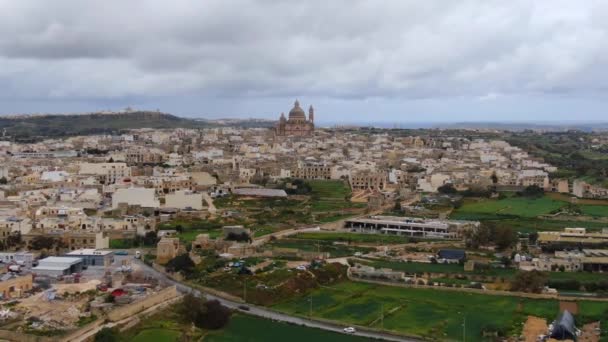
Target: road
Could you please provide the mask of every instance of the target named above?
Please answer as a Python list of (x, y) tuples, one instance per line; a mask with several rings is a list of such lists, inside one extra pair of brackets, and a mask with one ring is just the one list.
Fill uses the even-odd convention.
[[(306, 319), (304, 318), (291, 316), (273, 311), (262, 307), (254, 306), (248, 304), (249, 310), (245, 311), (244, 313), (268, 319), (300, 325), (344, 334), (343, 330), (347, 325), (337, 325), (324, 322)], [(168, 285), (175, 285), (180, 292), (185, 293), (191, 293), (196, 296), (203, 296), (208, 299), (213, 299), (217, 300), (225, 306), (233, 309), (237, 309), (244, 304), (242, 303), (231, 301), (209, 294), (200, 291), (182, 283), (175, 281), (164, 274), (145, 264), (140, 260), (133, 261), (148, 275), (153, 276)], [(353, 335), (373, 339), (392, 341), (419, 342), (418, 340), (372, 331), (358, 329)]]

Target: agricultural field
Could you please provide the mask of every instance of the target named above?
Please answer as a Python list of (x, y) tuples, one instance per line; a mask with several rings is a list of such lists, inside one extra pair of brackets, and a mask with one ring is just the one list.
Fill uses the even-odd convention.
[(405, 237), (387, 235), (354, 233), (344, 232), (321, 232), (319, 233), (313, 232), (307, 233), (299, 233), (291, 237), (296, 239), (309, 240), (329, 241), (334, 242), (360, 243), (371, 244), (377, 244), (381, 245), (386, 244), (399, 244), (408, 243), (409, 239)]
[(468, 200), (459, 208), (456, 211), (455, 216), (472, 216), (479, 215), (485, 218), (488, 218), (494, 215), (498, 217), (503, 216), (513, 216), (529, 218), (536, 217), (540, 215), (548, 214), (563, 207), (567, 203), (562, 201), (552, 199), (546, 196), (539, 198), (515, 197), (511, 197), (503, 199), (490, 199)]
[(315, 240), (305, 240), (290, 238), (284, 238), (286, 239), (281, 239), (271, 242), (266, 245), (270, 248), (290, 248), (308, 252), (328, 252), (332, 258), (351, 256), (358, 252), (367, 253), (376, 250), (373, 248), (365, 247), (351, 246), (344, 244), (335, 244), (331, 241)]
[(318, 180), (312, 180), (307, 182), (311, 188), (312, 209), (314, 212), (338, 210), (350, 207), (351, 205), (350, 201), (351, 191), (348, 185), (342, 181)]
[[(571, 226), (582, 227), (592, 230), (599, 230), (606, 227), (608, 223), (600, 220), (608, 215), (608, 201), (579, 199), (570, 204), (571, 197), (563, 194), (548, 193), (539, 199), (513, 196), (503, 199), (490, 199), (484, 198), (468, 199), (457, 209), (451, 213), (450, 218), (454, 219), (488, 221), (492, 221), (498, 224), (511, 227), (519, 232), (526, 233), (541, 230), (561, 230), (565, 227)], [(573, 218), (573, 216), (542, 216), (551, 214), (569, 206), (580, 211), (579, 218)]]
[[(531, 299), (503, 296), (497, 296), (427, 289), (404, 288), (349, 282), (342, 282), (335, 286), (320, 288), (307, 295), (276, 305), (275, 308), (289, 313), (305, 316), (309, 314), (311, 299), (313, 303), (312, 316), (363, 326), (382, 328), (381, 315), (384, 311), (383, 328), (392, 332), (433, 340), (457, 340), (462, 338), (463, 321), (466, 316), (466, 330), (467, 340), (481, 342), (483, 331), (497, 332), (504, 337), (520, 333), (522, 325), (528, 314), (553, 320), (559, 312), (559, 304), (556, 300)], [(579, 321), (587, 322), (605, 317), (608, 311), (604, 302), (581, 302), (581, 311), (585, 316), (578, 317)]]

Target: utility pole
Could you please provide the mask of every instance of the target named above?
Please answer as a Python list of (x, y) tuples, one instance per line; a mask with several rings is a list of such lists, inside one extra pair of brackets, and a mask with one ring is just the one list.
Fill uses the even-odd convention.
[(381, 329), (384, 330), (384, 323), (383, 325), (384, 317), (384, 305), (382, 302), (381, 307)]
[(312, 293), (309, 300), (310, 307), (309, 305), (309, 318), (313, 317), (312, 316), (312, 310), (313, 300)]
[(466, 314), (463, 318), (463, 342), (466, 342)]
[(243, 294), (243, 299), (245, 303), (247, 302), (246, 295), (246, 279), (244, 279)]

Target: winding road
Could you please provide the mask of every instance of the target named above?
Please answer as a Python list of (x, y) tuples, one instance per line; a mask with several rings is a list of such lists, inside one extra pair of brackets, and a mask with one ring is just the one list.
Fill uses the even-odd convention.
[[(246, 304), (250, 310), (244, 311), (244, 313), (263, 318), (315, 328), (344, 334), (343, 328), (347, 325), (338, 325), (320, 321), (291, 316), (261, 307)], [(243, 306), (243, 303), (227, 300), (223, 298), (200, 291), (170, 278), (165, 274), (145, 264), (140, 259), (132, 261), (139, 266), (146, 274), (155, 278), (169, 285), (175, 285), (178, 291), (185, 294), (190, 293), (198, 297), (203, 296), (208, 299), (212, 299), (217, 300), (225, 306), (234, 309), (239, 310), (239, 306)], [(419, 342), (419, 340), (397, 336), (395, 335), (362, 329), (358, 328), (356, 332), (349, 335), (351, 335), (373, 339), (391, 341)]]

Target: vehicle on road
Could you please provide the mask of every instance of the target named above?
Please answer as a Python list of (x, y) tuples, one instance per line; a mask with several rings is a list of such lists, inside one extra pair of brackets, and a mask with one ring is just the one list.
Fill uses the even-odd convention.
[(347, 327), (342, 330), (346, 333), (352, 334), (356, 333), (356, 329), (353, 327)]
[(250, 310), (249, 306), (244, 305), (240, 305), (239, 304), (238, 309), (245, 311), (249, 311)]
[(141, 252), (139, 251), (135, 251), (135, 257), (136, 259), (140, 259), (141, 257)]
[(295, 268), (298, 270), (305, 270), (307, 269), (305, 265), (300, 265)]
[(113, 255), (117, 255), (122, 256), (128, 255), (128, 251), (117, 251), (113, 253), (115, 254)]

